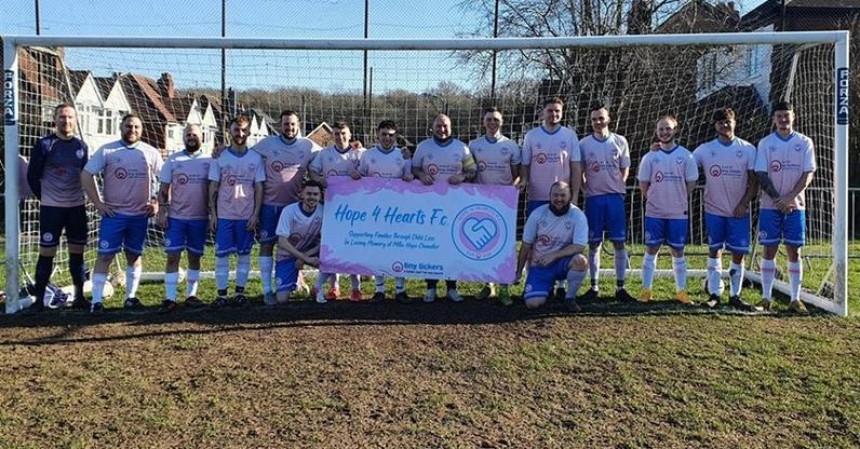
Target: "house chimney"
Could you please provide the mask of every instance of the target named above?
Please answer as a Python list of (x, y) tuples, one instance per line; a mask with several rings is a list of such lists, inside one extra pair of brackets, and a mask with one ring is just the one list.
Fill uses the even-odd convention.
[(168, 98), (174, 98), (175, 92), (174, 81), (171, 73), (166, 72), (161, 74), (161, 76), (157, 82), (161, 95)]

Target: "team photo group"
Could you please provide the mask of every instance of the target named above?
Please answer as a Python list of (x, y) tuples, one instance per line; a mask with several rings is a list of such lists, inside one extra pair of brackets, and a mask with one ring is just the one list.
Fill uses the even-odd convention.
[[(228, 307), (248, 304), (247, 288), (254, 253), (266, 307), (286, 303), (302, 289), (320, 304), (333, 299), (375, 302), (386, 301), (385, 279), (390, 273), (324, 270), (330, 256), (323, 244), (323, 224), (332, 217), (326, 190), (334, 186), (347, 189), (377, 178), (398, 180), (390, 185), (431, 186), (451, 192), (474, 185), (501, 186), (525, 196), (526, 218), (519, 249), (511, 245), (507, 271), (514, 269), (513, 276), (483, 279), (456, 276), (461, 281), (479, 282), (477, 297), (494, 298), (507, 307), (515, 302), (509, 285), (523, 282), (522, 299), (527, 308), (538, 308), (558, 296), (570, 312), (580, 311), (580, 305), (603, 297), (622, 302), (647, 302), (657, 299), (653, 289), (659, 251), (665, 244), (670, 252), (676, 302), (713, 308), (720, 307), (724, 276), (723, 251), (730, 252), (727, 276), (728, 306), (747, 312), (772, 310), (778, 246), (784, 245), (790, 293), (789, 311), (808, 314), (800, 296), (803, 268), (799, 253), (806, 240), (805, 191), (817, 170), (812, 140), (794, 129), (795, 112), (791, 103), (781, 102), (771, 105), (773, 132), (754, 145), (735, 135), (736, 113), (727, 107), (713, 113), (714, 138), (692, 151), (677, 143), (679, 120), (671, 115), (656, 116), (653, 144), (642, 151), (638, 167), (631, 167), (631, 150), (625, 137), (612, 132), (612, 112), (600, 104), (590, 109), (591, 131), (581, 136), (563, 124), (564, 102), (556, 97), (542, 103), (539, 126), (527, 132), (521, 144), (503, 135), (504, 111), (488, 107), (482, 118), (483, 135), (466, 143), (453, 136), (451, 118), (440, 113), (431, 120), (432, 135), (412, 150), (397, 146), (398, 126), (388, 119), (376, 126), (376, 143), (365, 148), (353, 136), (349, 122), (332, 122), (333, 143), (325, 149), (301, 134), (301, 118), (291, 109), (280, 113), (280, 132), (249, 147), (250, 120), (241, 114), (229, 121), (228, 143), (211, 154), (202, 150), (203, 136), (200, 127), (189, 124), (184, 131), (184, 148), (163, 159), (161, 151), (141, 141), (144, 123), (133, 113), (122, 118), (121, 139), (92, 150), (77, 136), (75, 106), (63, 103), (54, 109), (55, 132), (38, 139), (31, 154), (25, 180), (39, 203), (39, 254), (35, 272), (35, 301), (27, 313), (41, 313), (60, 240), (64, 233), (74, 291), (73, 307), (101, 316), (109, 268), (118, 252), (125, 253), (125, 309), (141, 309), (137, 294), (143, 266), (144, 246), (151, 222), (163, 230), (164, 270), (163, 313), (178, 310), (181, 255), (186, 252), (184, 304), (188, 307)], [(708, 241), (706, 296), (695, 302), (688, 292), (686, 248), (690, 226), (690, 199), (701, 175), (704, 179), (704, 225)], [(638, 299), (625, 289), (629, 262), (626, 195), (629, 173), (632, 169), (644, 203), (644, 250)], [(402, 303), (464, 300), (451, 276), (394, 276), (394, 300)], [(751, 303), (741, 299), (746, 256), (756, 242), (762, 246), (760, 302)], [(87, 200), (99, 215), (96, 259), (91, 274), (92, 298), (84, 296), (84, 251), (88, 242)], [(208, 235), (214, 236), (215, 298), (197, 297)], [(616, 288), (610, 296), (599, 291), (603, 240), (611, 242)], [(497, 230), (492, 223), (483, 224), (478, 214), (464, 241), (478, 248), (489, 245)], [(423, 299), (408, 296), (405, 277), (428, 277)], [(753, 239), (750, 205), (759, 202), (757, 239)], [(374, 275), (375, 291), (369, 295), (361, 291), (362, 276)], [(323, 266), (312, 285), (305, 285), (303, 272)], [(349, 277), (349, 292), (341, 292), (340, 276)], [(232, 295), (229, 288), (231, 271), (235, 275)], [(444, 278), (444, 293), (437, 285)]]

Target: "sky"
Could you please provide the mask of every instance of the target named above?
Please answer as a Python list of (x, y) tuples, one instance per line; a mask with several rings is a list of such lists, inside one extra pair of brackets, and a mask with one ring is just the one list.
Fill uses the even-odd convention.
[[(219, 37), (221, 32), (221, 0), (136, 0), (132, 1), (80, 0), (39, 0), (41, 35), (188, 37)], [(364, 31), (364, 2), (358, 0), (226, 0), (227, 37), (301, 38), (362, 38)], [(361, 52), (233, 52), (228, 53), (228, 84), (251, 88), (269, 88), (280, 85), (311, 87), (329, 91), (340, 90), (361, 91), (363, 83)], [(157, 78), (162, 71), (171, 71), (179, 88), (220, 87), (220, 51), (69, 49), (66, 62), (73, 69), (90, 69), (100, 76), (108, 76), (115, 72), (134, 72)], [(480, 21), (476, 11), (461, 7), (462, 0), (369, 0), (370, 10), (369, 34), (371, 38), (453, 38), (473, 30)], [(400, 53), (370, 52), (369, 62), (374, 71), (373, 92), (401, 88), (419, 92), (434, 88), (442, 79), (464, 86), (476, 86), (479, 75), (462, 69), (451, 55), (445, 52), (424, 52)], [(35, 35), (35, 0), (0, 0), (0, 34)], [(758, 5), (762, 0), (742, 0), (738, 2), (742, 14)], [(492, 30), (488, 29), (485, 37), (492, 37)]]

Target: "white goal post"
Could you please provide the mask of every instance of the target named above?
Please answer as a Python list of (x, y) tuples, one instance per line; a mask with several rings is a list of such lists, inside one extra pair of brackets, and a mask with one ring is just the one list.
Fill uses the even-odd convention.
[[(635, 35), (543, 38), (453, 39), (270, 39), (248, 38), (167, 38), (52, 36), (3, 36), (5, 155), (5, 289), (9, 297), (6, 306), (6, 313), (15, 313), (17, 305), (13, 298), (20, 287), (20, 248), (13, 237), (21, 234), (18, 198), (19, 175), (16, 169), (22, 150), (20, 127), (20, 107), (22, 103), (19, 70), (19, 49), (27, 47), (211, 50), (294, 50), (326, 52), (345, 51), (403, 52), (525, 51), (537, 49), (560, 48), (584, 51), (630, 47), (703, 47), (768, 45), (772, 46), (816, 44), (833, 45), (831, 81), (833, 111), (826, 111), (829, 123), (825, 123), (829, 133), (832, 126), (832, 187), (832, 225), (828, 218), (828, 246), (831, 250), (832, 263), (822, 281), (832, 292), (825, 298), (814, 292), (803, 291), (803, 299), (820, 308), (841, 316), (848, 315), (847, 276), (848, 272), (848, 81), (849, 35), (847, 31), (822, 31), (818, 32), (793, 32)], [(756, 273), (750, 269), (747, 275), (755, 281)], [(431, 101), (434, 95), (422, 94), (425, 101)], [(787, 284), (777, 283), (776, 288), (787, 290)], [(445, 111), (449, 108), (448, 100), (443, 100)], [(585, 130), (577, 129), (581, 135)]]

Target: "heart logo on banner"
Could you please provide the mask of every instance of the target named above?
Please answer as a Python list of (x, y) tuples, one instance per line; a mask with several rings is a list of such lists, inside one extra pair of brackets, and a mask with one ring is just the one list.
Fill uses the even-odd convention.
[(479, 220), (475, 218), (468, 218), (463, 224), (462, 232), (466, 238), (476, 249), (481, 250), (498, 234), (498, 228), (496, 224), (493, 220), (487, 218)]

